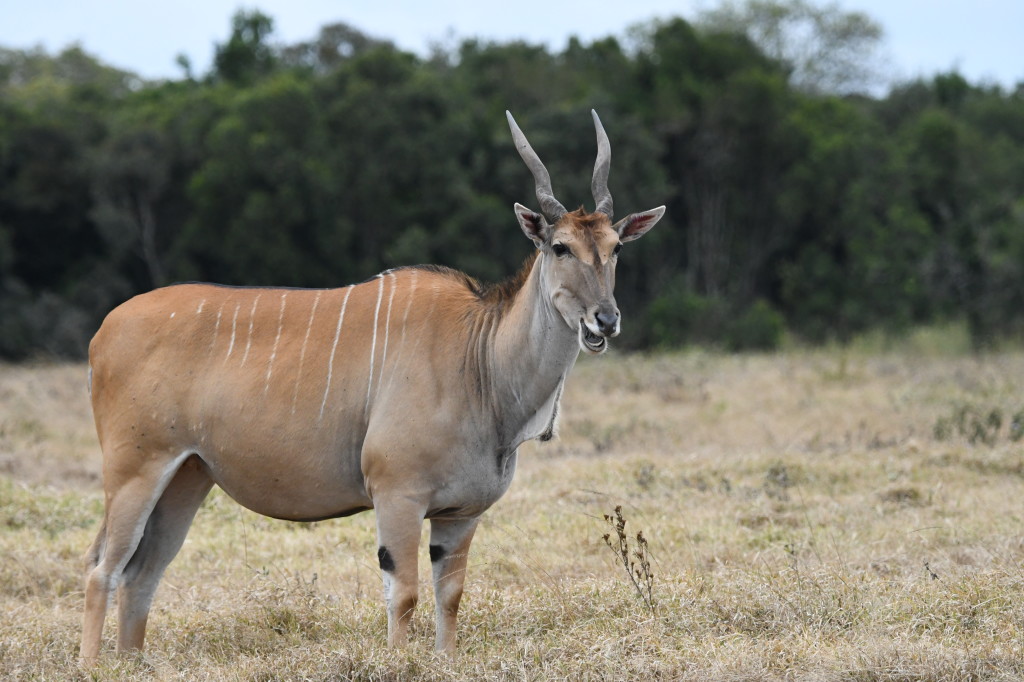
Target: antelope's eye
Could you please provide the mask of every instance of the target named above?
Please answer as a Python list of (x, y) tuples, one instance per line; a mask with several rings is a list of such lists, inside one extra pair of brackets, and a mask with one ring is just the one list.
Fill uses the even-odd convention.
[(622, 244), (621, 243), (617, 243), (615, 247), (613, 249), (613, 255), (618, 255), (622, 248)]
[(552, 250), (555, 255), (560, 258), (565, 256), (569, 254), (570, 252), (569, 248), (565, 245), (561, 243), (556, 243), (552, 245)]

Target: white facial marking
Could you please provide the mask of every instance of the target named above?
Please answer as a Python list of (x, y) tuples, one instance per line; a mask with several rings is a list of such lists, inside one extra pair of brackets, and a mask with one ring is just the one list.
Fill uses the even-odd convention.
[(375, 349), (380, 306), (382, 298), (383, 286), (383, 275), (376, 275), (379, 282), (378, 291), (373, 328), (373, 335), (371, 347), (371, 352), (368, 383), (366, 399), (366, 404), (363, 410), (368, 410), (370, 398), (370, 394), (373, 381), (375, 354)]
[(341, 307), (329, 362), (327, 380), (319, 417), (322, 420), (332, 380), (334, 358), (342, 326), (348, 299), (353, 287), (348, 287)]
[(237, 303), (235, 309), (232, 322), (232, 328), (229, 346), (225, 360), (230, 357), (235, 343), (237, 319), (240, 307), (240, 303)]
[(265, 382), (264, 395), (266, 395), (268, 391), (274, 362), (283, 327), (283, 319), (285, 308), (285, 304), (287, 296), (287, 291), (281, 295), (281, 302), (279, 314), (279, 320), (277, 332), (268, 364), (268, 368)]
[(317, 292), (316, 296), (314, 300), (303, 344), (300, 352), (300, 356), (297, 370), (295, 387), (293, 395), (292, 414), (295, 414), (302, 370), (307, 347), (313, 325), (314, 319), (322, 292)]
[(240, 366), (244, 366), (250, 350), (254, 324), (254, 318), (257, 306), (262, 294), (258, 294), (255, 300), (254, 300), (252, 308), (250, 312), (250, 319), (247, 340), (245, 349)]

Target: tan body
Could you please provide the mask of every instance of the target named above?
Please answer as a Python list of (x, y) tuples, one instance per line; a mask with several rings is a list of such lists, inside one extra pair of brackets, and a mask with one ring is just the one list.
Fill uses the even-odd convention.
[(640, 236), (660, 218), (662, 209), (630, 216), (613, 227), (606, 213), (563, 215), (553, 224), (517, 204), (517, 219), (539, 251), (510, 282), (487, 291), (460, 272), (428, 267), (397, 269), (350, 287), (322, 290), (226, 287), (206, 284), (175, 285), (138, 296), (111, 311), (90, 345), (91, 395), (104, 462), (105, 518), (88, 558), (81, 658), (88, 663), (97, 659), (109, 595), (118, 589), (118, 650), (142, 648), (149, 605), (164, 570), (180, 548), (196, 510), (214, 484), (252, 511), (286, 520), (317, 520), (375, 509), (391, 645), (405, 643), (409, 617), (417, 599), (417, 554), (422, 520), (431, 519), (430, 556), (434, 572), (438, 649), (452, 651), (469, 546), (480, 515), (506, 491), (514, 473), (517, 447), (529, 438), (550, 437), (564, 380), (580, 351), (601, 352), (619, 327), (613, 296), (615, 254), (620, 243)]
[[(185, 452), (198, 454), (213, 481), (240, 503), (258, 513), (293, 521), (331, 518), (373, 507), (374, 487), (393, 487), (388, 476), (399, 476), (407, 488), (431, 491), (424, 501), (428, 511), (457, 507), (477, 516), (507, 488), (509, 468), (502, 466), (525, 438), (515, 438), (530, 416), (528, 407), (508, 411), (495, 385), (510, 377), (486, 377), (482, 371), (496, 353), (497, 313), (452, 275), (412, 268), (387, 273), (362, 284), (331, 290), (236, 288), (197, 284), (173, 286), (136, 297), (110, 314), (92, 343), (92, 395), (103, 450), (135, 450), (144, 436), (147, 448), (171, 459)], [(532, 390), (550, 396), (579, 350), (571, 332), (557, 361), (545, 363), (563, 370)], [(104, 408), (113, 396), (129, 396), (130, 407), (109, 415)], [(147, 339), (158, 340), (126, 371), (123, 359), (137, 355)], [(495, 430), (491, 415), (507, 412), (508, 427)], [(522, 329), (507, 315), (505, 325), (518, 328), (500, 335), (505, 342)], [(409, 481), (409, 471), (421, 473), (427, 480)], [(374, 449), (388, 452), (379, 462), (373, 459)], [(116, 470), (104, 472), (116, 487)]]

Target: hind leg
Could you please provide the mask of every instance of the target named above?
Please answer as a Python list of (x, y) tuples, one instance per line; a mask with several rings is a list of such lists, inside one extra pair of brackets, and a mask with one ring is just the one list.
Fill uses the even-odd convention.
[(139, 544), (151, 513), (161, 495), (187, 455), (182, 455), (161, 465), (155, 462), (128, 475), (120, 476), (121, 480), (107, 483), (105, 516), (102, 539), (98, 537), (89, 554), (89, 559), (97, 561), (85, 578), (85, 601), (80, 659), (85, 664), (93, 663), (98, 658), (106, 610), (114, 587)]
[(180, 550), (196, 512), (214, 484), (198, 456), (193, 456), (183, 463), (166, 488), (149, 517), (139, 545), (125, 568), (118, 592), (118, 652), (143, 648), (147, 619), (154, 594), (166, 568)]

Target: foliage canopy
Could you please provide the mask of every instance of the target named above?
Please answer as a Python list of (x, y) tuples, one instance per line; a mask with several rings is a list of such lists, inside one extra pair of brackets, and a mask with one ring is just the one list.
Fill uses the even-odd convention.
[[(550, 169), (557, 193), (566, 205), (588, 201), (593, 132), (586, 109), (599, 110), (615, 149), (610, 186), (622, 213), (668, 204), (665, 224), (625, 252), (619, 273), (619, 300), (626, 314), (625, 344), (635, 347), (713, 342), (730, 348), (775, 347), (784, 329), (807, 341), (845, 340), (869, 328), (897, 332), (915, 323), (965, 318), (977, 344), (1022, 331), (1024, 315), (1024, 85), (1012, 92), (971, 84), (954, 72), (900, 85), (883, 97), (847, 94), (861, 76), (842, 61), (879, 38), (870, 19), (797, 3), (751, 2), (765, 16), (723, 11), (695, 25), (676, 19), (634, 28), (628, 40), (571, 41), (562, 53), (526, 43), (490, 44), (471, 39), (423, 60), (343, 23), (325, 27), (314, 41), (292, 45), (274, 44), (272, 19), (256, 11), (238, 13), (208, 75), (195, 76), (186, 61), (182, 79), (149, 83), (100, 63), (77, 46), (57, 54), (0, 49), (0, 357), (21, 358), (39, 353), (80, 356), (106, 311), (134, 293), (177, 280), (207, 280), (233, 284), (336, 286), (365, 278), (388, 266), (434, 261), (492, 281), (513, 272), (531, 248), (514, 227), (510, 204), (533, 201), (532, 179), (513, 150), (502, 111), (512, 109)], [(765, 44), (794, 21), (808, 22), (834, 51), (833, 73), (810, 83), (792, 56)]]

